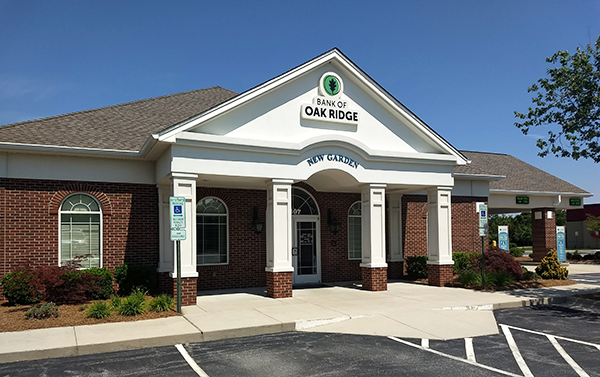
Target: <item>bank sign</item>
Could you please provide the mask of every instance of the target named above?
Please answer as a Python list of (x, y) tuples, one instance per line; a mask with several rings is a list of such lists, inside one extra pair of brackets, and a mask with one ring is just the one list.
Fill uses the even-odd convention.
[(343, 82), (338, 74), (332, 72), (328, 72), (323, 74), (319, 81), (318, 90), (319, 95), (313, 98), (312, 104), (303, 104), (301, 107), (301, 119), (331, 122), (353, 125), (357, 125), (359, 121), (359, 111), (350, 109), (348, 101), (341, 99), (344, 88)]

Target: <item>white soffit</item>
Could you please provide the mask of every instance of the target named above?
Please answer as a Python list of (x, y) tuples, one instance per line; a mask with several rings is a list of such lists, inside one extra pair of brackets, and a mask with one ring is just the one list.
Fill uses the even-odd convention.
[[(249, 90), (214, 108), (182, 123), (165, 130), (158, 135), (158, 141), (173, 142), (180, 140), (189, 139), (192, 132), (217, 135), (246, 140), (251, 144), (250, 140), (272, 142), (277, 141), (282, 142), (294, 140), (301, 144), (311, 139), (316, 139), (328, 134), (331, 140), (339, 139), (343, 135), (352, 135), (363, 142), (368, 148), (362, 150), (392, 150), (404, 155), (438, 155), (442, 161), (450, 157), (456, 164), (463, 165), (469, 161), (445, 140), (437, 134), (382, 88), (338, 50), (334, 49), (318, 57), (254, 88)], [(341, 76), (349, 93), (345, 98), (351, 106), (360, 110), (362, 119), (368, 120), (370, 128), (360, 130), (360, 124), (353, 130), (351, 126), (328, 123), (323, 127), (316, 122), (312, 125), (299, 127), (302, 133), (303, 140), (293, 139), (299, 135), (298, 130), (289, 132), (289, 140), (277, 139), (276, 133), (264, 125), (286, 126), (285, 116), (291, 116), (299, 123), (301, 103), (310, 103), (317, 93), (318, 78), (322, 73), (328, 71), (335, 72)], [(376, 115), (359, 106), (365, 104), (368, 110), (381, 109)], [(279, 102), (274, 105), (268, 101), (278, 97)], [(261, 98), (266, 98), (270, 96), (269, 100), (261, 102)], [(276, 90), (283, 95), (274, 96)], [(377, 123), (382, 124), (380, 128), (374, 127)], [(257, 121), (253, 130), (252, 121)], [(378, 120), (385, 117), (383, 123)], [(258, 119), (262, 117), (262, 124)], [(391, 128), (386, 125), (393, 124)]]

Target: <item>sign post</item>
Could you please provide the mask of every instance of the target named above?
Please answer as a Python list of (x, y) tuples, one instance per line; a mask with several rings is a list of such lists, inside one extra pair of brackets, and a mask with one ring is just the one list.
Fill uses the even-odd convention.
[(556, 229), (557, 249), (556, 247), (559, 262), (566, 262), (566, 255), (565, 234), (565, 227), (563, 226), (557, 226)]
[(482, 284), (482, 290), (485, 290), (485, 238), (488, 234), (488, 228), (487, 205), (484, 203), (478, 203), (479, 228), (479, 234), (481, 238), (482, 252), (481, 266)]
[(170, 197), (170, 225), (171, 241), (176, 241), (177, 285), (177, 312), (181, 314), (181, 248), (180, 241), (186, 239), (185, 204), (185, 197)]
[(499, 248), (506, 251), (507, 252), (509, 252), (509, 231), (508, 226), (504, 225), (502, 226), (498, 226), (498, 236)]

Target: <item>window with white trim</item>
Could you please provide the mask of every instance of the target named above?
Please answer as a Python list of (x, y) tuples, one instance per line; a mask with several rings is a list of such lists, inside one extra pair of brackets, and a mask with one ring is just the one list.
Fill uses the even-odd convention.
[(78, 260), (83, 268), (101, 267), (101, 220), (102, 216), (100, 204), (91, 195), (79, 193), (68, 196), (61, 205), (59, 214), (60, 222), (60, 248), (59, 253), (61, 266), (77, 257), (82, 258)]
[(228, 264), (228, 212), (224, 202), (214, 197), (207, 197), (198, 202), (197, 207), (197, 265), (203, 265)]
[(348, 255), (349, 259), (362, 259), (362, 242), (361, 209), (361, 201), (354, 203), (350, 208), (348, 212)]

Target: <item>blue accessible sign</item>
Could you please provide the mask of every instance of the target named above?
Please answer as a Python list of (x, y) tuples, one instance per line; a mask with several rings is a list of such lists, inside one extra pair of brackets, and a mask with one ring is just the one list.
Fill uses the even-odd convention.
[(563, 226), (557, 226), (556, 229), (556, 233), (557, 245), (556, 249), (558, 257), (558, 261), (561, 262), (566, 262), (566, 255), (565, 234), (565, 227)]

